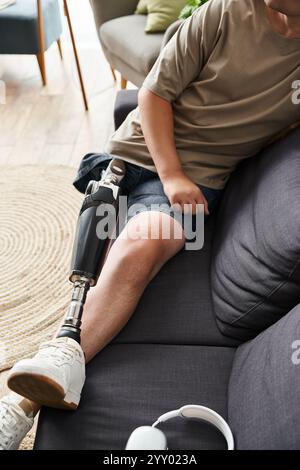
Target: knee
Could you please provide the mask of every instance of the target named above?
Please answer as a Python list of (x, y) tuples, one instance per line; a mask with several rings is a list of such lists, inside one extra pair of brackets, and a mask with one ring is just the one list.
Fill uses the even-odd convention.
[[(136, 277), (151, 277), (166, 261), (177, 253), (182, 247), (184, 243), (184, 239), (183, 232), (181, 227), (177, 227), (177, 237), (174, 236), (174, 224), (177, 223), (166, 214), (145, 212), (134, 217), (120, 235), (115, 245), (119, 257), (119, 261), (128, 271), (128, 275), (133, 272)], [(162, 229), (167, 228), (166, 224), (171, 225), (170, 231)]]
[(127, 280), (133, 281), (137, 283), (140, 281), (143, 282), (147, 279), (152, 277), (152, 274), (156, 269), (162, 255), (162, 248), (161, 243), (154, 243), (150, 240), (136, 239), (118, 239), (115, 245), (115, 257), (118, 267), (122, 269)]

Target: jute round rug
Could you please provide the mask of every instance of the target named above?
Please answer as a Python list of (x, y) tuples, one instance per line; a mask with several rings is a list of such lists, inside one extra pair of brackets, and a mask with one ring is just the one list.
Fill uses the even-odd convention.
[(0, 371), (10, 368), (16, 361), (30, 356), (37, 350), (40, 343), (52, 337), (65, 313), (71, 294), (68, 278), (75, 226), (83, 197), (73, 187), (74, 169), (62, 166), (31, 166), (0, 167), (0, 266), (1, 272), (0, 295)]

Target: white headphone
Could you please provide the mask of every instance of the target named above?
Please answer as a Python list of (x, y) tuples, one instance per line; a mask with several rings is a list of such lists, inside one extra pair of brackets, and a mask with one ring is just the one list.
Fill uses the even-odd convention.
[(176, 417), (188, 418), (192, 418), (207, 422), (216, 427), (223, 435), (227, 442), (227, 446), (228, 450), (234, 450), (234, 439), (230, 428), (226, 421), (217, 413), (211, 409), (200, 405), (186, 405), (179, 409), (168, 412), (160, 416), (152, 426), (141, 426), (134, 430), (130, 436), (126, 446), (126, 450), (167, 450), (167, 440), (165, 434), (156, 427), (161, 423)]

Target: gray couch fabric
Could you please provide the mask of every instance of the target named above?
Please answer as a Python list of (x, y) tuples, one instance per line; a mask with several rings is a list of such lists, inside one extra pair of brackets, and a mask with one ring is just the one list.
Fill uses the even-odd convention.
[(237, 449), (278, 450), (293, 450), (300, 449), (300, 414), (299, 401), (300, 379), (300, 305), (274, 325), (262, 333), (253, 340), (239, 347), (236, 353), (229, 388), (229, 421), (236, 438)]
[(93, 12), (97, 31), (99, 32), (99, 29), (102, 24), (115, 18), (134, 14), (139, 0), (90, 0), (90, 2)]
[[(185, 404), (196, 403), (212, 407), (226, 419), (227, 415), (227, 387), (234, 354), (233, 348), (215, 348), (190, 346), (144, 345), (110, 345), (90, 363), (87, 370), (87, 379), (80, 407), (76, 412), (43, 409), (39, 422), (39, 428), (35, 445), (35, 450), (84, 449), (96, 450), (124, 449), (129, 435), (137, 426), (153, 424), (157, 417), (165, 412), (179, 407)], [(161, 428), (167, 433), (169, 449), (226, 449), (226, 444), (221, 434), (207, 424), (193, 421), (187, 421), (179, 419), (166, 424)]]
[(123, 122), (126, 118), (129, 113), (134, 109), (138, 101), (138, 90), (126, 90), (126, 92), (118, 93), (116, 99), (115, 104), (114, 115), (114, 119), (115, 129), (118, 129)]
[(219, 327), (223, 334), (244, 340), (252, 337), (275, 322), (300, 302), (300, 129), (297, 129), (285, 139), (272, 145), (257, 158), (249, 160), (237, 170), (232, 178), (220, 211), (214, 246), (212, 269), (212, 291), (215, 311)]
[[(284, 317), (251, 341), (236, 348), (240, 341), (225, 336), (216, 328), (214, 306), (219, 317), (244, 308), (245, 291), (255, 299), (264, 294), (263, 285), (270, 291), (269, 283), (283, 276), (299, 246), (299, 200), (299, 163), (300, 129), (253, 160), (244, 163), (233, 176), (227, 189), (218, 215), (211, 218), (206, 226), (206, 238), (204, 250), (199, 252), (182, 252), (170, 261), (147, 288), (131, 320), (117, 338), (87, 366), (87, 379), (79, 409), (75, 413), (43, 409), (40, 416), (35, 449), (124, 449), (129, 434), (137, 426), (151, 424), (162, 413), (189, 403), (206, 405), (214, 409), (226, 418), (229, 404), (229, 417), (238, 448), (299, 448), (300, 429), (298, 367), (291, 362), (292, 353), (300, 361), (299, 305), (286, 317), (290, 304), (297, 303), (288, 282), (288, 295), (282, 295), (283, 290), (279, 289), (277, 297), (270, 296), (266, 304), (268, 315), (258, 316), (259, 328), (263, 328), (263, 324)], [(164, 425), (170, 449), (225, 449), (225, 444), (222, 437), (207, 425), (196, 422), (179, 421)], [(241, 265), (243, 280), (233, 289), (229, 278), (246, 258), (248, 269)], [(223, 278), (231, 297), (220, 303), (218, 297), (223, 298), (226, 292), (217, 277)], [(253, 335), (253, 321), (249, 327), (236, 329), (238, 338), (243, 330)], [(136, 106), (136, 94), (131, 94), (131, 109)], [(130, 100), (124, 99), (126, 109), (130, 110)], [(261, 253), (269, 255), (262, 264)], [(249, 271), (254, 278), (244, 278)], [(299, 353), (292, 346), (296, 340)], [(212, 286), (215, 302), (211, 302)], [(281, 201), (273, 195), (281, 195)]]
[(99, 32), (102, 45), (107, 55), (109, 55), (108, 60), (110, 64), (116, 66), (118, 60), (124, 61), (133, 69), (139, 73), (146, 76), (152, 67), (159, 53), (164, 34), (145, 34), (145, 28), (147, 19), (146, 15), (131, 15), (114, 19), (102, 25)]
[(124, 329), (114, 341), (118, 343), (187, 344), (215, 346), (235, 346), (240, 343), (236, 340), (223, 336), (217, 327), (212, 304), (210, 278), (211, 247), (213, 235), (215, 231), (215, 219), (213, 216), (205, 226), (205, 241), (204, 248), (199, 251), (182, 251), (165, 266), (157, 277), (150, 283), (141, 300), (134, 315)]
[(130, 81), (138, 87), (140, 87), (153, 65), (159, 54), (160, 50), (168, 41), (176, 31), (182, 21), (177, 21), (170, 26), (165, 33), (146, 34), (144, 30), (146, 23), (146, 15), (133, 15), (139, 0), (102, 0), (90, 0), (93, 11), (96, 27), (104, 53), (110, 65), (121, 73), (123, 77)]
[[(27, 0), (25, 1), (18, 1), (11, 6), (0, 11), (0, 54), (37, 54), (39, 51), (39, 46), (37, 20), (37, 4), (36, 0)], [(62, 33), (62, 27), (60, 11), (58, 0), (42, 0), (45, 40), (45, 46), (47, 50), (52, 43), (58, 39)]]

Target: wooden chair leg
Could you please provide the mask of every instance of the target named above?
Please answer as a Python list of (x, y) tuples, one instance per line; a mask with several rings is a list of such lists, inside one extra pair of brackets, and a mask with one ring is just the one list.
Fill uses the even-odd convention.
[(40, 70), (43, 86), (46, 86), (47, 84), (47, 80), (45, 62), (45, 58), (44, 53), (38, 53), (36, 56)]
[(63, 57), (62, 46), (60, 37), (57, 41), (57, 44), (59, 52), (61, 59), (62, 61), (63, 59)]
[(127, 79), (125, 79), (122, 75), (121, 80), (121, 89), (124, 90), (127, 88)]
[(118, 80), (116, 78), (116, 76), (115, 71), (113, 67), (111, 66), (110, 66), (114, 81)]
[(43, 16), (41, 0), (37, 0), (37, 9), (38, 29), (39, 49), (39, 53), (37, 54), (37, 58), (40, 69), (42, 80), (44, 87), (47, 83), (46, 73), (45, 56), (45, 40), (44, 31)]
[(87, 109), (88, 111), (88, 103), (84, 84), (82, 75), (81, 68), (77, 51), (72, 25), (68, 7), (67, 0), (63, 0), (65, 14), (66, 16), (70, 34), (72, 45), (73, 50), (75, 58), (77, 69), (80, 85), (83, 99), (86, 111)]

